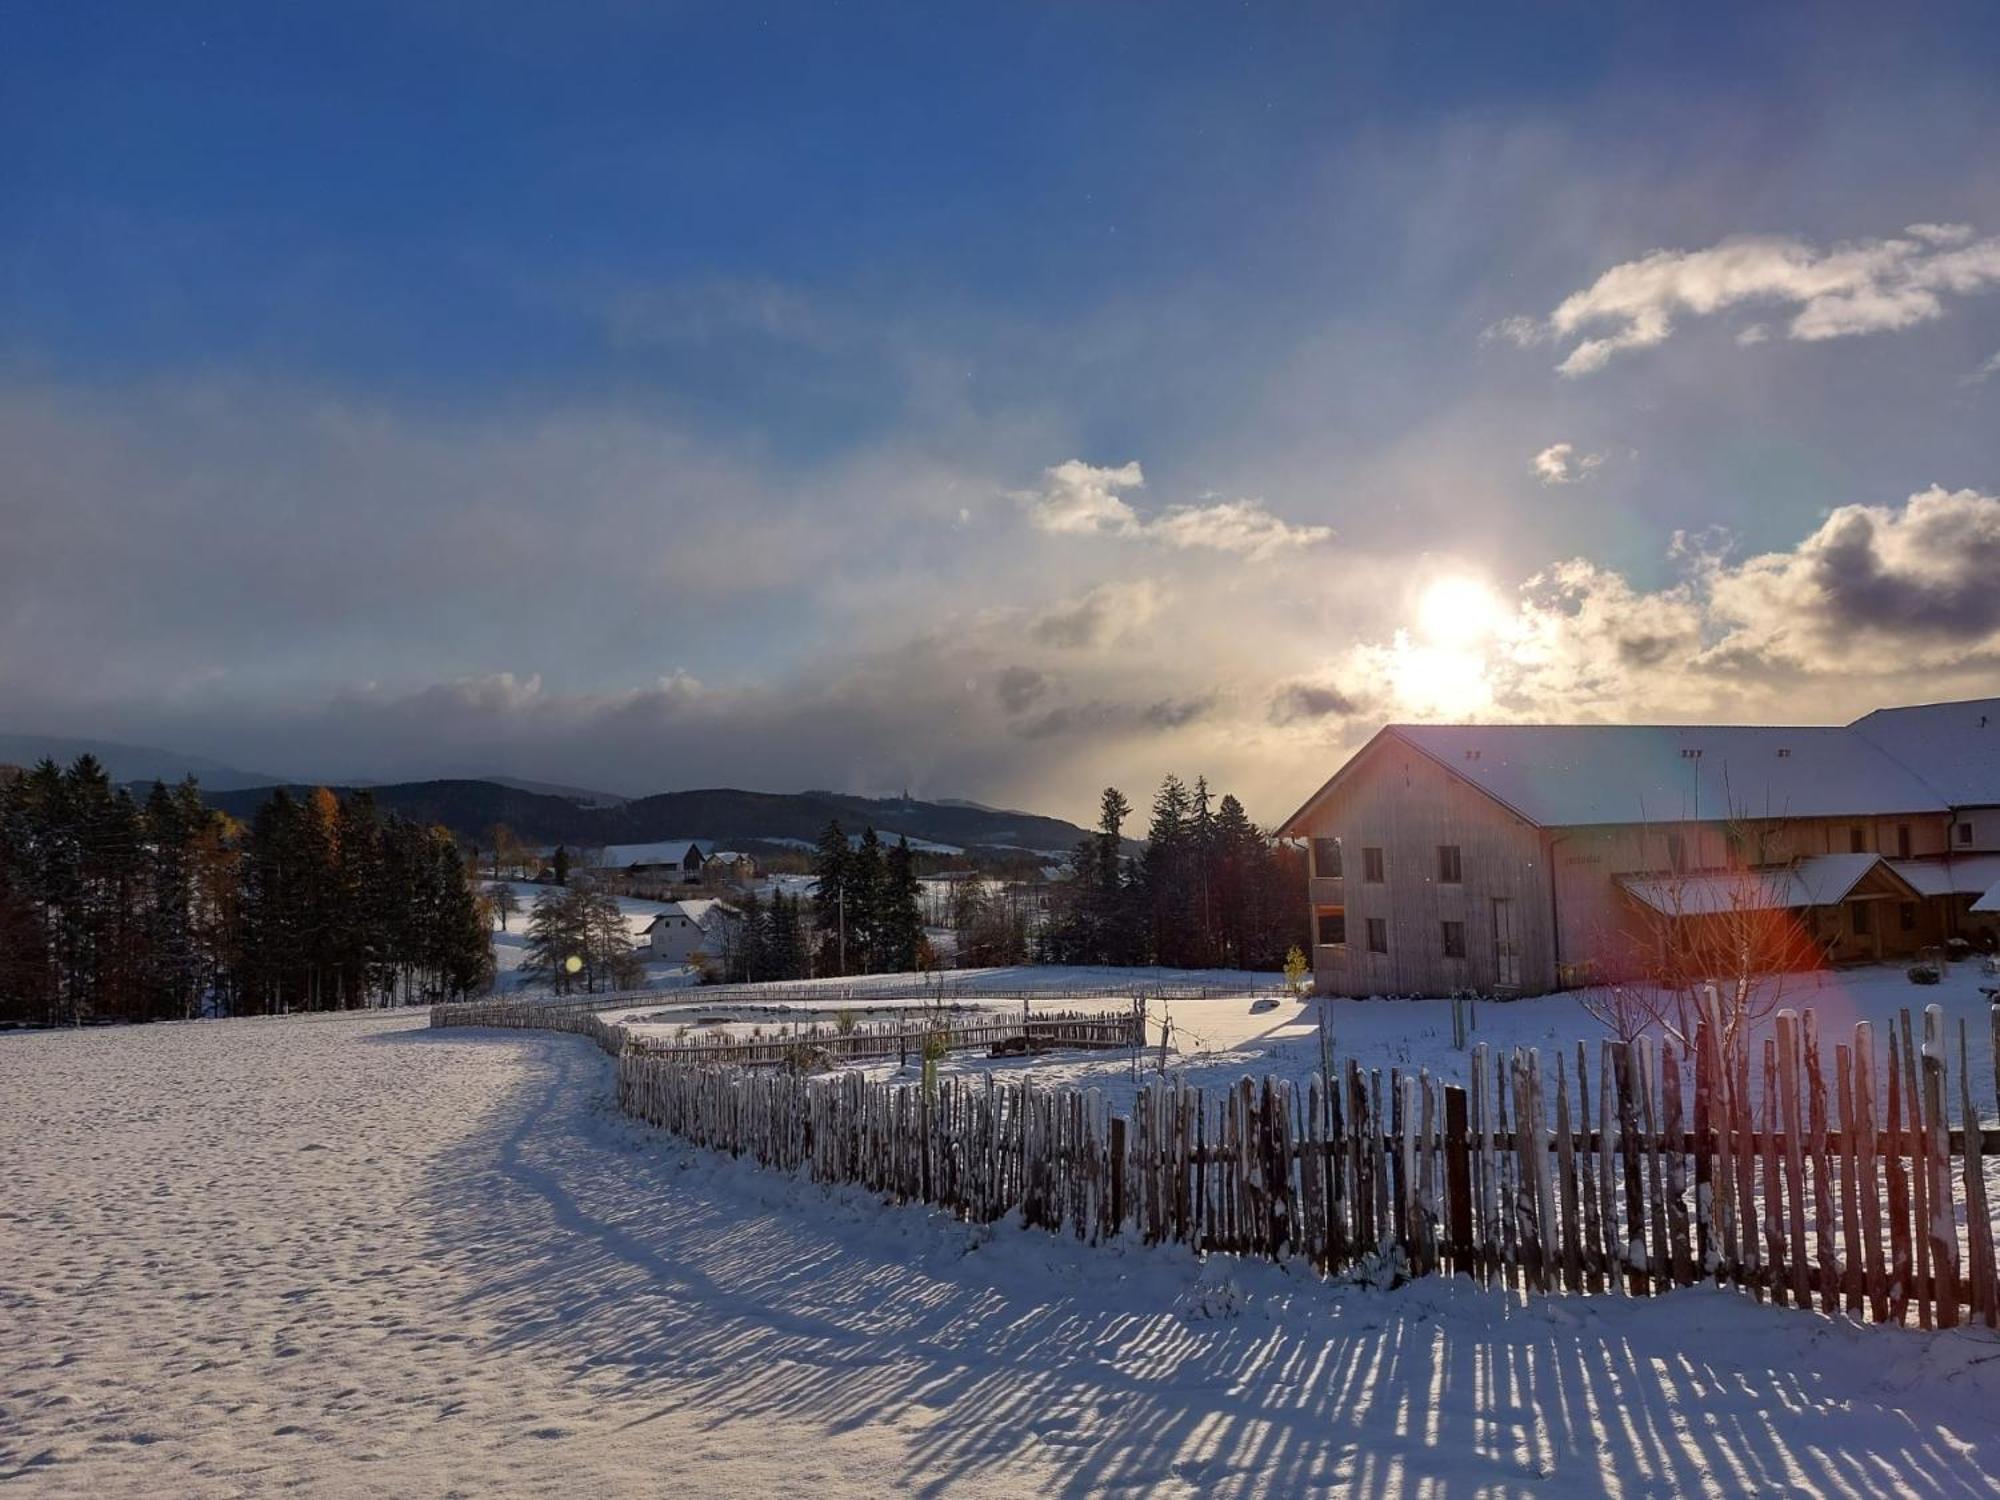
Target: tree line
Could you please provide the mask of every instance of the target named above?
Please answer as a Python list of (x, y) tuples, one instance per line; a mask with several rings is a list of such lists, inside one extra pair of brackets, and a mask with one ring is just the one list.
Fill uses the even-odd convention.
[(383, 819), (366, 791), (339, 798), (322, 788), (301, 799), (280, 789), (261, 806), (247, 827), (205, 804), (192, 777), (172, 788), (157, 783), (143, 801), (112, 783), (101, 764), (86, 754), (64, 770), (48, 760), (26, 772), (0, 771), (0, 1021), (70, 1024), (337, 1009), (465, 996), (491, 982), (490, 919), (451, 834), (396, 816)]
[(816, 931), (815, 971), (824, 975), (886, 973), (936, 968), (937, 958), (926, 938), (915, 862), (906, 837), (886, 850), (873, 827), (867, 827), (858, 841), (851, 841), (835, 819), (823, 831), (814, 850), (812, 900)]
[(1070, 859), (1067, 879), (1052, 892), (1050, 914), (1037, 939), (1038, 956), (1045, 962), (1128, 966), (1154, 964), (1173, 967), (1277, 969), (1293, 947), (1308, 944), (1303, 855), (1290, 845), (1275, 843), (1253, 824), (1233, 794), (1216, 801), (1203, 777), (1192, 788), (1170, 773), (1154, 799), (1145, 849), (1138, 857), (1126, 855), (1122, 830), (1133, 809), (1115, 786), (1102, 792), (1098, 830), (1079, 842)]

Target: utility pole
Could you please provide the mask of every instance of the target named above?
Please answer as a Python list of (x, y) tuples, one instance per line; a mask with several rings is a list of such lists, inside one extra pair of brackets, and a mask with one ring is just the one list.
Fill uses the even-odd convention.
[(844, 883), (838, 891), (839, 967), (841, 976), (846, 977), (847, 950), (845, 912), (846, 890)]

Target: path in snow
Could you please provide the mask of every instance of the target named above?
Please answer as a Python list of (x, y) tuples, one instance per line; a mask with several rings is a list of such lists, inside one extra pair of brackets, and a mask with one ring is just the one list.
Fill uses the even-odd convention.
[(1093, 1250), (1031, 1232), (986, 1232), (696, 1154), (613, 1115), (607, 1060), (576, 1037), (414, 1030), (408, 1020), (359, 1016), (0, 1037), (0, 1495), (227, 1495), (742, 1494), (1292, 1494), (1338, 1482), (1374, 1494), (1991, 1493), (2000, 1464), (2000, 1341), (1861, 1328), (1700, 1291), (1649, 1304), (1547, 1298), (1528, 1305), (1435, 1280), (1388, 1294), (1325, 1287), (1266, 1267), (1197, 1266), (1180, 1251)]

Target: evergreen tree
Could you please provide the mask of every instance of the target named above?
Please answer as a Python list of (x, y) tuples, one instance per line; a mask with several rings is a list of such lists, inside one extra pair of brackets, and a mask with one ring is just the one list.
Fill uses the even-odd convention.
[(883, 939), (887, 874), (883, 848), (874, 827), (866, 828), (849, 861), (847, 879), (847, 932), (849, 958), (860, 957), (855, 966), (858, 972), (880, 972), (884, 956)]
[(888, 852), (877, 902), (875, 934), (875, 966), (878, 972), (903, 972), (918, 968), (919, 952), (926, 939), (921, 906), (921, 888), (916, 876), (913, 857), (906, 838), (899, 837), (896, 846)]
[(820, 937), (819, 972), (844, 975), (849, 972), (848, 959), (852, 946), (848, 929), (850, 920), (852, 851), (838, 821), (830, 821), (818, 840), (813, 859), (813, 908)]
[(552, 859), (552, 872), (554, 883), (559, 886), (568, 885), (571, 866), (571, 858), (565, 846), (558, 844)]

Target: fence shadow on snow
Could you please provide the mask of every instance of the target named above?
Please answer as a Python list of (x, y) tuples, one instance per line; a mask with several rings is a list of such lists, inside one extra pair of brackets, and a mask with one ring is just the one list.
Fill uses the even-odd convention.
[[(836, 1189), (801, 1214), (795, 1178), (734, 1168), (705, 1153), (650, 1150), (641, 1131), (603, 1119), (608, 1091), (602, 1068), (582, 1050), (554, 1044), (530, 1051), (525, 1082), (425, 1189), (436, 1254), (458, 1264), (499, 1360), (529, 1349), (558, 1357), (637, 1425), (676, 1409), (728, 1420), (791, 1416), (837, 1433), (885, 1423), (901, 1430), (910, 1456), (906, 1481), (925, 1494), (1005, 1480), (1027, 1445), (1063, 1449), (1066, 1494), (1155, 1486), (1174, 1478), (1212, 1492), (1298, 1493), (1332, 1483), (1365, 1495), (1406, 1494), (1422, 1484), (1533, 1487), (1542, 1476), (1631, 1493), (1689, 1493), (1719, 1482), (1749, 1492), (1964, 1494), (1983, 1465), (1923, 1421), (1880, 1413), (1860, 1442), (1848, 1396), (1822, 1397), (1820, 1367), (1728, 1335), (1740, 1322), (1734, 1297), (1709, 1293), (1636, 1305), (1610, 1329), (1589, 1318), (1587, 1300), (1493, 1298), (1461, 1279), (1409, 1290), (1448, 1303), (1451, 1316), (1428, 1319), (1374, 1297), (1327, 1297), (1293, 1278), (1236, 1318), (1191, 1316), (1170, 1306), (1186, 1264), (1173, 1255), (1126, 1258), (1123, 1279), (1139, 1289), (1104, 1307), (1090, 1262), (1117, 1251), (1054, 1237), (1014, 1237), (972, 1250), (977, 1233), (938, 1216), (883, 1215), (875, 1194)], [(1672, 1326), (1683, 1358), (1640, 1358), (1627, 1336)], [(1715, 1391), (1754, 1391), (1768, 1419), (1744, 1420), (1733, 1405), (1696, 1417)], [(1601, 1444), (1593, 1418), (1616, 1423), (1626, 1440)], [(809, 1483), (819, 1456), (801, 1452), (799, 1478)], [(1921, 1352), (1899, 1344), (1873, 1354), (1892, 1359)]]
[[(432, 1025), (503, 1024), (581, 1031), (616, 1058), (620, 1108), (689, 1141), (830, 1184), (849, 1183), (987, 1223), (1017, 1212), (1025, 1223), (1096, 1243), (1128, 1237), (1386, 1278), (1457, 1272), (1517, 1289), (1645, 1296), (1704, 1282), (1740, 1285), (1762, 1300), (1932, 1328), (1973, 1320), (2000, 1327), (2000, 1293), (1984, 1158), (2000, 1146), (1973, 1106), (1969, 1036), (1947, 1037), (1937, 1006), (1924, 1012), (1921, 1045), (1905, 1010), (1878, 1069), (1873, 1025), (1859, 1022), (1827, 1067), (1813, 1012), (1780, 1014), (1754, 1088), (1749, 1048), (1724, 1056), (1716, 1024), (1698, 1027), (1690, 1080), (1675, 1052), (1642, 1041), (1557, 1052), (1551, 1069), (1538, 1049), (1472, 1050), (1465, 1087), (1419, 1071), (1328, 1064), (1304, 1086), (1270, 1077), (1215, 1091), (1180, 1082), (1142, 1089), (1128, 1118), (1091, 1091), (1012, 1081), (948, 1079), (930, 1090), (845, 1073), (826, 1078), (711, 1064), (695, 1049), (638, 1045), (584, 1008), (498, 1004), (438, 1008)], [(1996, 1011), (1989, 1058), (2000, 1076), (2000, 1013)]]

